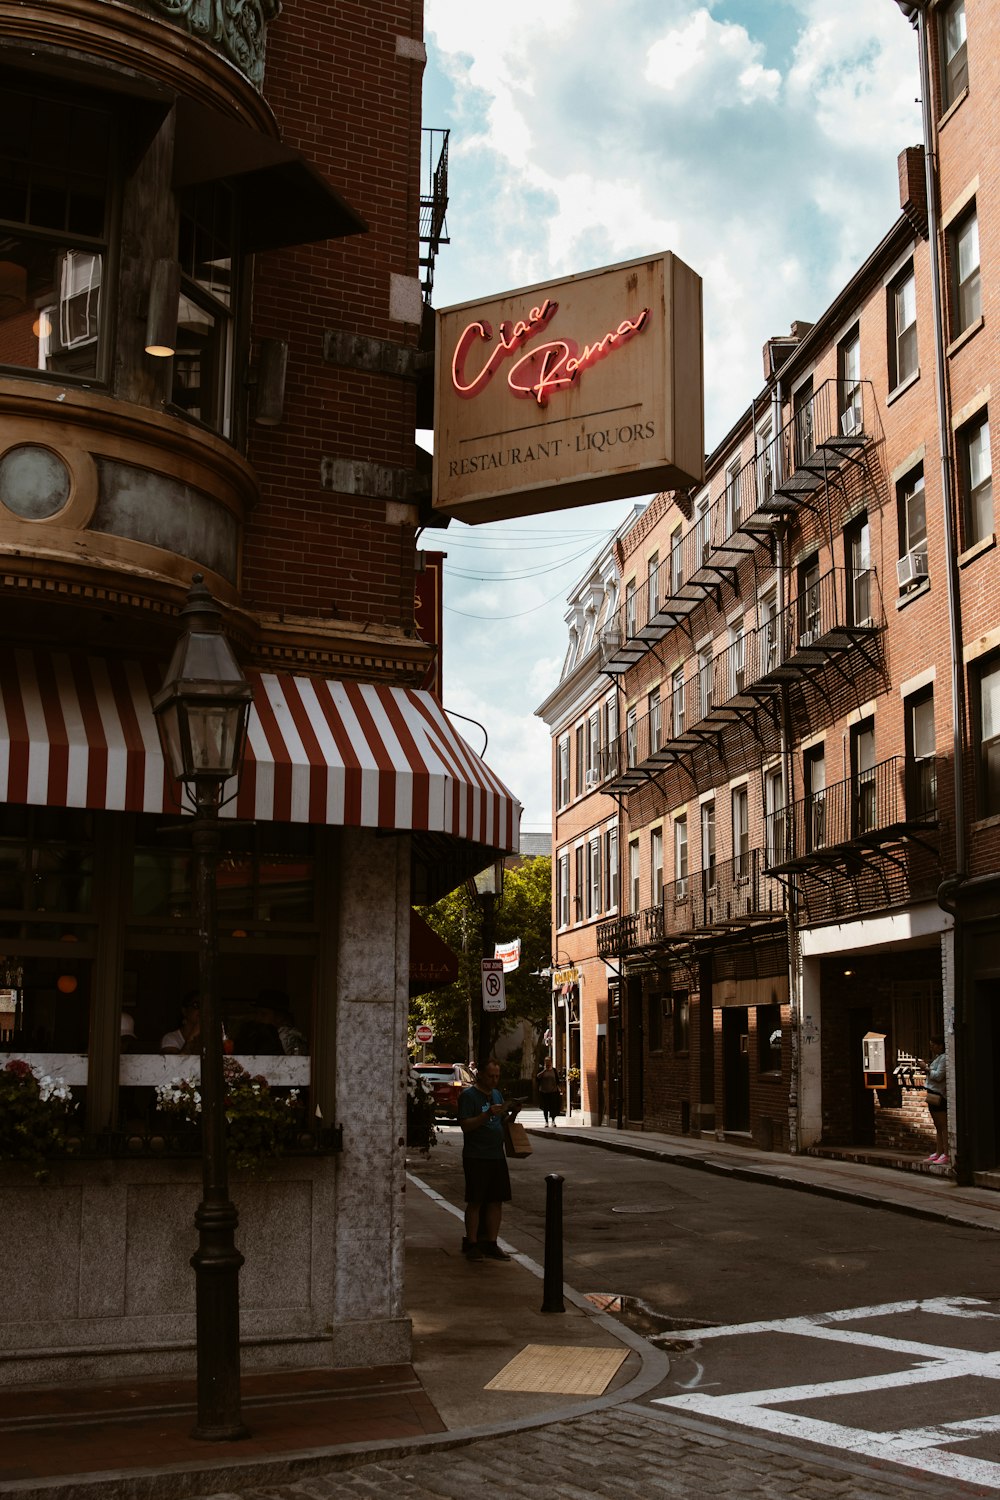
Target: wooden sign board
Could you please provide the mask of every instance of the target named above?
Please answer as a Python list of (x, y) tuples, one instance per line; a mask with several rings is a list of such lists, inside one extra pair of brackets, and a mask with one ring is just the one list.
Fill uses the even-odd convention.
[(658, 255), (440, 310), (437, 317), (435, 436), (433, 507), (474, 524), (700, 484), (704, 476), (702, 280), (669, 251)]

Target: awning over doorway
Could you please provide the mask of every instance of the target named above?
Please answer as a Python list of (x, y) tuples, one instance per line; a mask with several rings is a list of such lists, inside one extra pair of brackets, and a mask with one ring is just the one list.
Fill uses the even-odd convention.
[[(431, 692), (382, 684), (345, 683), (281, 673), (250, 673), (254, 694), (246, 758), (238, 795), (224, 810), (224, 815), (254, 820), (307, 823), (438, 834), (504, 852), (517, 849), (520, 804), (462, 739)], [(13, 648), (0, 654), (0, 801), (176, 815), (180, 808), (180, 789), (166, 773), (149, 695), (159, 686), (163, 668), (139, 662)]]

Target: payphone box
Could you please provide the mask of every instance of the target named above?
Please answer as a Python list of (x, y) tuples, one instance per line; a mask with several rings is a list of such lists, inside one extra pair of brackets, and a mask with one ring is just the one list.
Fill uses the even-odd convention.
[(887, 1084), (885, 1053), (886, 1034), (871, 1032), (867, 1032), (862, 1040), (863, 1066), (865, 1087), (874, 1089), (885, 1088)]

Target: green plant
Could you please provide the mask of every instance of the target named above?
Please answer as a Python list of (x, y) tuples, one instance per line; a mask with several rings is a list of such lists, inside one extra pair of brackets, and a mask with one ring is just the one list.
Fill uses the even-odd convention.
[[(276, 1157), (295, 1139), (302, 1126), (302, 1104), (298, 1090), (277, 1094), (262, 1075), (250, 1075), (235, 1058), (226, 1057), (224, 1063), (227, 1150), (234, 1166), (251, 1171), (257, 1170), (265, 1159)], [(201, 1095), (198, 1086), (190, 1079), (176, 1078), (156, 1088), (157, 1109), (160, 1114), (181, 1124), (197, 1125), (201, 1114)]]
[(66, 1128), (74, 1108), (71, 1091), (63, 1079), (37, 1074), (29, 1063), (21, 1059), (11, 1059), (0, 1072), (0, 1160), (29, 1162), (36, 1166), (36, 1177), (42, 1181), (47, 1175), (46, 1160), (70, 1149)]

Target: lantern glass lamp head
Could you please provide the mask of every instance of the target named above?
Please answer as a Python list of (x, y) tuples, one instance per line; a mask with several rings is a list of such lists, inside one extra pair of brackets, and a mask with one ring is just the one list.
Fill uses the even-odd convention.
[(184, 783), (219, 786), (238, 773), (243, 754), (252, 690), (222, 629), (222, 615), (199, 573), (194, 578), (181, 619), (185, 627), (173, 654), (162, 689), (153, 696), (153, 705), (165, 757), (175, 778)]
[(477, 894), (494, 896), (498, 901), (502, 899), (504, 880), (504, 862), (501, 858), (474, 877), (474, 882)]

